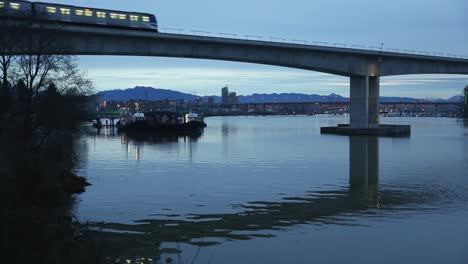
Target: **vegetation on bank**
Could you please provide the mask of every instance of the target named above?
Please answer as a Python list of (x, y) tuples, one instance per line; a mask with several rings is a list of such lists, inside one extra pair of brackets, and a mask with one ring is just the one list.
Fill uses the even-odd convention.
[(2, 141), (0, 151), (0, 216), (2, 220), (0, 226), (0, 243), (2, 260), (9, 260), (13, 263), (91, 263), (100, 261), (100, 255), (91, 241), (79, 236), (80, 230), (75, 224), (72, 212), (74, 201), (73, 194), (84, 191), (85, 179), (74, 174), (78, 160), (75, 153), (76, 145), (76, 130), (80, 121), (87, 116), (82, 111), (86, 96), (93, 92), (92, 83), (78, 70), (76, 58), (69, 56), (39, 54), (39, 55), (5, 56), (14, 45), (9, 45), (12, 40), (7, 34), (0, 36), (0, 137)]

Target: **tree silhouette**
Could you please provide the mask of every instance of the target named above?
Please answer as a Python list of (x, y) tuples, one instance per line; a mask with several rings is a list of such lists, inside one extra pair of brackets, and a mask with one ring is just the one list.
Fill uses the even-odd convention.
[[(0, 151), (0, 240), (2, 259), (13, 259), (15, 263), (89, 263), (87, 248), (77, 240), (77, 232), (74, 228), (71, 210), (74, 200), (72, 194), (83, 190), (84, 179), (75, 175), (76, 158), (75, 149), (77, 136), (76, 129), (85, 116), (82, 108), (88, 95), (93, 91), (92, 82), (79, 70), (76, 57), (52, 54), (51, 50), (55, 49), (53, 36), (37, 37), (33, 28), (24, 27), (29, 21), (21, 22), (23, 26), (1, 20), (0, 25), (0, 123), (0, 137), (4, 139)], [(31, 52), (30, 45), (36, 45), (35, 53)]]

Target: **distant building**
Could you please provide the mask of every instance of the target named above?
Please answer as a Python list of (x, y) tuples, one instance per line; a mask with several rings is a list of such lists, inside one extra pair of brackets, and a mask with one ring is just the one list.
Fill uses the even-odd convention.
[(229, 102), (229, 92), (228, 87), (223, 87), (222, 90), (222, 104), (228, 104)]
[(235, 92), (230, 92), (232, 93), (229, 93), (228, 99), (228, 103), (233, 104), (237, 104), (239, 103), (239, 99), (236, 94)]
[(203, 102), (203, 98), (201, 97), (197, 97), (196, 100), (196, 105), (200, 106)]
[(468, 85), (467, 85), (464, 90), (464, 118), (468, 118)]
[(464, 90), (464, 104), (467, 105), (468, 105), (468, 85), (467, 85)]

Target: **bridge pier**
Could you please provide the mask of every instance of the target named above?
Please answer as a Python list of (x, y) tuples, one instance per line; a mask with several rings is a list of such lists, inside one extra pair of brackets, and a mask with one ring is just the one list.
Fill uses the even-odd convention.
[(362, 76), (350, 77), (350, 126), (362, 128), (375, 127), (379, 127), (379, 77)]
[(372, 135), (395, 136), (410, 135), (410, 126), (404, 125), (380, 125), (380, 115), (379, 117), (380, 77), (378, 76), (352, 76), (350, 79), (350, 124), (340, 124), (336, 127), (321, 127), (321, 133), (326, 134), (360, 135)]

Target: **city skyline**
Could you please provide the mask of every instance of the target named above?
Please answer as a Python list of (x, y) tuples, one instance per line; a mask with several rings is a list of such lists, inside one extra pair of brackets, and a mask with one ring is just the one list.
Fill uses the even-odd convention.
[[(117, 0), (110, 2), (80, 1), (50, 1), (58, 3), (123, 10), (140, 11), (156, 14), (161, 28), (183, 28), (185, 33), (191, 33), (191, 30), (203, 30), (211, 32), (237, 33), (241, 35), (257, 35), (290, 39), (315, 40), (333, 43), (360, 44), (367, 46), (380, 46), (382, 42), (385, 48), (395, 48), (467, 55), (468, 51), (467, 45), (468, 35), (464, 27), (468, 22), (465, 12), (468, 8), (468, 4), (462, 0), (442, 1), (438, 0), (405, 2), (401, 0), (390, 3), (383, 1), (355, 1), (351, 4), (344, 1), (315, 1), (311, 3), (306, 1), (294, 0), (287, 5), (260, 0), (249, 4), (246, 0), (223, 4), (210, 0), (182, 4), (178, 1), (139, 1), (137, 6), (126, 1)], [(292, 92), (312, 94), (327, 94), (334, 93), (349, 97), (348, 78), (315, 72), (253, 64), (190, 59), (131, 57), (113, 57), (81, 56), (80, 67), (87, 72), (95, 83), (97, 91), (128, 88), (139, 85), (163, 88), (202, 95), (211, 95), (221, 86), (229, 83), (241, 96), (250, 93)], [(402, 96), (426, 98), (446, 98), (461, 94), (464, 86), (468, 83), (468, 77), (461, 75), (412, 75), (382, 78), (381, 96)], [(358, 12), (366, 6), (366, 16), (360, 16)]]

